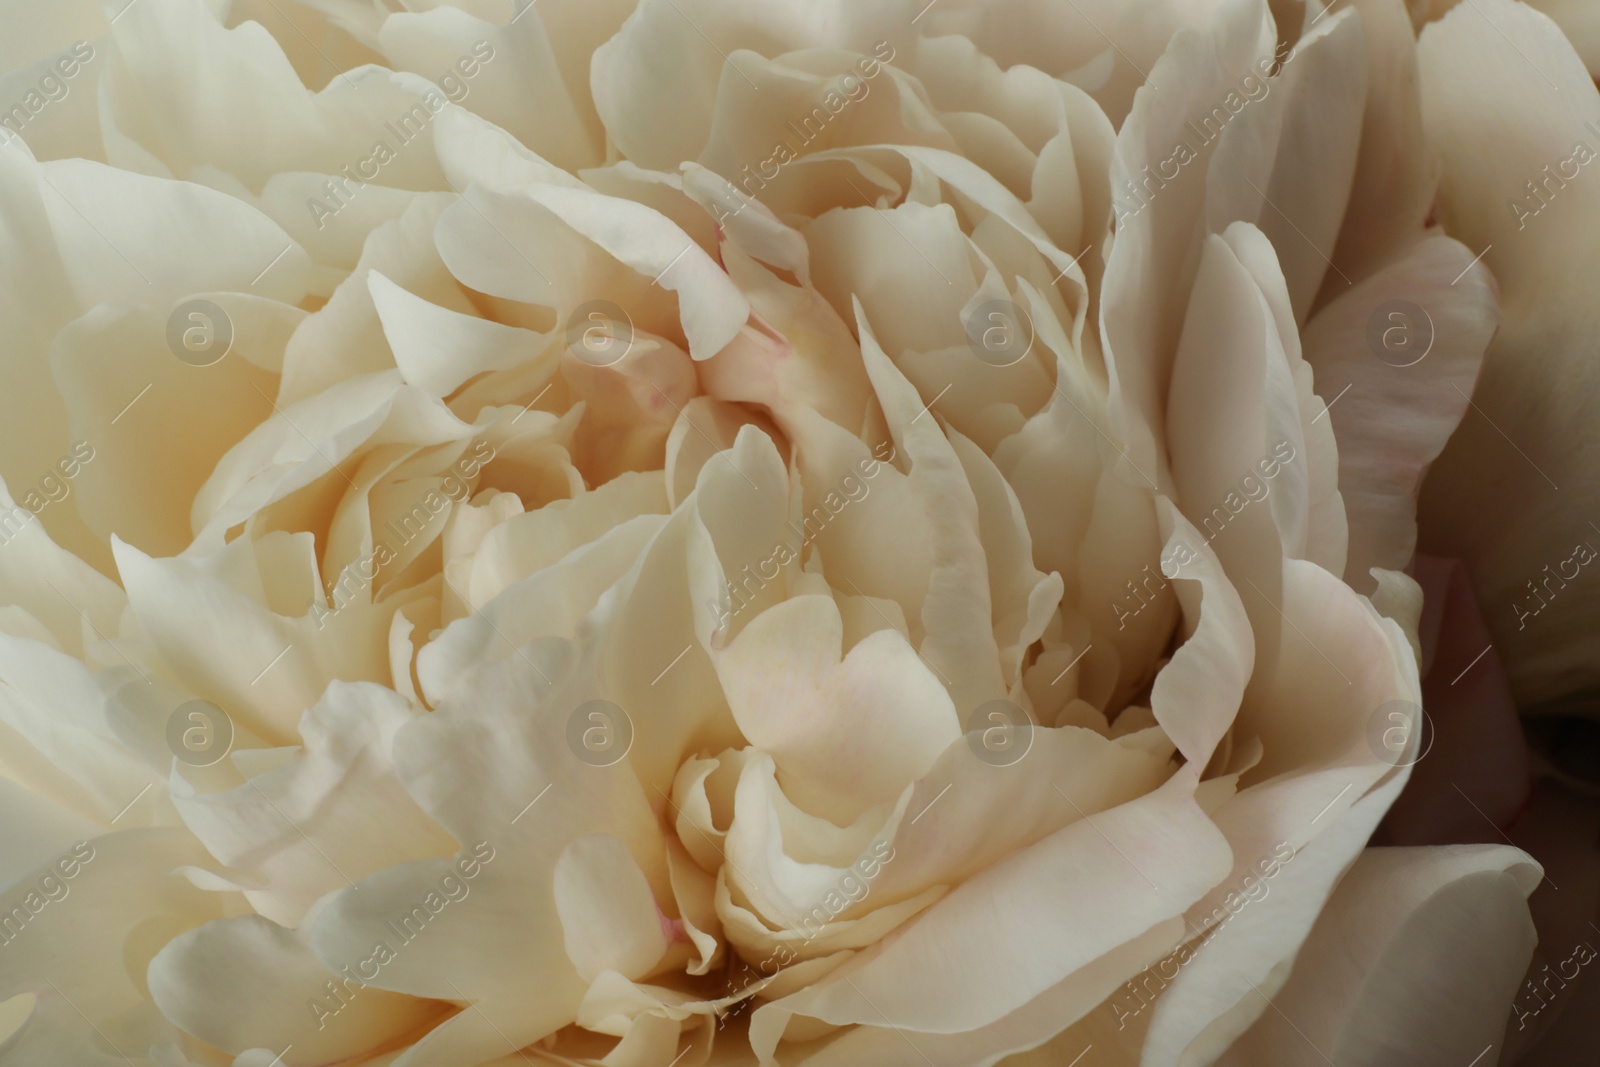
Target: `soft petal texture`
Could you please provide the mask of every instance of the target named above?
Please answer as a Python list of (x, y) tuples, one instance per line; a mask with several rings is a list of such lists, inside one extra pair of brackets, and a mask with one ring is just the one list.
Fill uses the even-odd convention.
[[(1265, 1062), (1307, 1064), (1332, 1056), (1335, 1062), (1360, 1065), (1402, 1062), (1433, 1065), (1467, 1062), (1498, 1044), (1504, 1023), (1499, 1008), (1516, 987), (1533, 946), (1534, 932), (1525, 912), (1504, 902), (1527, 897), (1542, 873), (1522, 852), (1502, 846), (1464, 846), (1456, 848), (1368, 850), (1341, 884), (1272, 1007), (1221, 1063)], [(1439, 967), (1449, 976), (1441, 983)]]
[[(1430, 145), (1442, 161), (1439, 214), (1468, 247), (1478, 250), (1498, 283), (1505, 315), (1472, 398), (1474, 407), (1437, 464), (1423, 495), (1424, 545), (1431, 553), (1465, 560), (1519, 703), (1532, 704), (1600, 684), (1586, 637), (1599, 621), (1594, 597), (1557, 594), (1562, 575), (1578, 544), (1600, 544), (1585, 503), (1595, 492), (1594, 392), (1587, 386), (1594, 357), (1593, 303), (1579, 280), (1593, 272), (1594, 244), (1574, 221), (1592, 217), (1600, 205), (1600, 187), (1557, 172), (1581, 141), (1600, 149), (1600, 137), (1587, 124), (1600, 125), (1600, 91), (1556, 25), (1535, 11), (1507, 0), (1473, 1), (1424, 29), (1419, 46), (1425, 123)], [(1479, 507), (1468, 495), (1483, 484), (1496, 486), (1497, 506), (1521, 517), (1513, 524), (1483, 523), (1468, 516)], [(1509, 42), (1522, 53), (1515, 65), (1485, 63)]]
[[(1506, 297), (1503, 343), (1583, 333), (1550, 310), (1579, 299), (1582, 235), (1511, 248), (1476, 211), (1554, 122), (1498, 68), (1483, 28), (1398, 0), (823, 1), (481, 0), (380, 5), (361, 0), (142, 0), (114, 8), (1, 1), (0, 203), (0, 949), (0, 1065), (7, 1067), (468, 1067), (594, 1062), (613, 1067), (1041, 1067), (1101, 1063), (1467, 1062), (1504, 1026), (1537, 919), (1549, 964), (1592, 917), (1595, 858), (1579, 791), (1590, 767), (1549, 738), (1580, 721), (1543, 712), (1526, 815), (1507, 688), (1463, 585), (1417, 557), (1416, 493), (1435, 460), (1448, 491), (1457, 422), (1481, 418), (1501, 368), (1556, 358), (1494, 356), (1470, 405)], [(1503, 0), (1482, 0), (1496, 28), (1559, 68), (1572, 120), (1594, 93), (1551, 23)], [(1397, 841), (1515, 837), (1557, 857), (1565, 900), (1515, 848), (1369, 848), (1375, 832)], [(1420, 702), (1442, 729), (1415, 769), (1373, 735)], [(1427, 354), (1398, 367), (1384, 315), (1421, 307)], [(206, 366), (193, 345), (196, 313), (232, 344)], [(1475, 534), (1446, 514), (1470, 548), (1537, 541), (1525, 532)], [(1568, 587), (1528, 628), (1589, 610)], [(1500, 561), (1465, 553), (1480, 596)], [(1571, 1031), (1552, 1011), (1519, 1048)], [(1507, 653), (1519, 697), (1540, 674)], [(1540, 216), (1581, 200), (1573, 178)]]

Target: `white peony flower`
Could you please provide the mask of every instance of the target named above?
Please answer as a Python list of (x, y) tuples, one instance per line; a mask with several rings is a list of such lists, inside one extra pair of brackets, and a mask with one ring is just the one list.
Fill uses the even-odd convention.
[(1452, 14), (1418, 44), (1401, 0), (1359, 0), (1324, 10), (1237, 0), (1202, 5), (671, 0), (410, 5), (139, 0), (121, 7), (13, 5), (0, 53), (0, 211), (0, 309), (9, 328), (0, 411), (0, 1065), (604, 1065), (1493, 1064), (1536, 939), (1526, 903), (1543, 869), (1513, 846), (1366, 847), (1430, 742), (1422, 704), (1423, 594), (1411, 576), (1420, 481), (1462, 418), (1501, 311), (1468, 221), (1429, 214), (1457, 121), (1434, 108), (1434, 66), (1475, 63)]

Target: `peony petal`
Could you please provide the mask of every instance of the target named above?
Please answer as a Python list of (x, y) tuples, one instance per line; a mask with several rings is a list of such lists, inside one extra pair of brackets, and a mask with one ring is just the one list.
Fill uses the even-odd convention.
[[(1198, 266), (1205, 185), (1192, 179), (1173, 183), (1135, 211), (1136, 205), (1114, 201), (1119, 218), (1131, 211), (1133, 216), (1120, 224), (1107, 262), (1101, 306), (1101, 325), (1106, 347), (1114, 434), (1125, 441), (1133, 468), (1156, 473), (1165, 435), (1160, 431), (1167, 381), (1181, 326), (1181, 310)], [(1119, 132), (1111, 179), (1114, 191), (1140, 178), (1144, 169), (1170, 157), (1178, 142), (1190, 143), (1190, 172), (1205, 166), (1215, 141), (1193, 145), (1186, 123), (1199, 118), (1271, 54), (1271, 26), (1264, 5), (1239, 0), (1221, 5), (1212, 26), (1206, 32), (1179, 32), (1149, 74), (1165, 92), (1140, 94)], [(1194, 102), (1186, 108), (1162, 108), (1168, 98)]]
[[(375, 961), (365, 960), (341, 973), (326, 969), (309, 950), (303, 937), (254, 914), (212, 922), (172, 939), (150, 963), (150, 995), (163, 1014), (186, 1031), (225, 1051), (237, 1053), (256, 1047), (288, 1048), (284, 1064), (313, 1065), (341, 1060), (391, 1043), (439, 1016), (443, 1006), (364, 986), (360, 978)], [(242, 972), (235, 966), (242, 956), (253, 964)]]
[[(1162, 991), (1151, 1014), (1141, 1062), (1152, 1066), (1216, 1059), (1268, 1009), (1267, 1000), (1280, 990), (1300, 948), (1347, 869), (1359, 859), (1363, 845), (1405, 782), (1398, 774), (1363, 795), (1341, 819), (1299, 850), (1282, 841), (1268, 854), (1243, 856), (1246, 875), (1230, 878), (1221, 918), (1200, 939), (1191, 956), (1178, 956), (1182, 968)], [(1138, 998), (1120, 997), (1111, 1003), (1119, 1016), (1143, 1009)], [(1165, 984), (1167, 959), (1156, 969), (1158, 987)]]
[(1175, 913), (1224, 872), (1226, 846), (1194, 804), (1180, 776), (1154, 794), (1072, 824), (957, 887), (918, 919), (901, 937), (880, 947), (835, 980), (829, 979), (757, 1011), (755, 1041), (767, 1045), (789, 1014), (809, 1015), (834, 1024), (863, 1023), (947, 1034), (995, 1021), (1099, 956)]
[[(1375, 588), (1372, 568), (1401, 569), (1409, 562), (1416, 540), (1416, 500), (1422, 478), (1463, 415), (1481, 357), (1497, 324), (1492, 284), (1483, 271), (1473, 269), (1470, 251), (1448, 237), (1430, 236), (1413, 245), (1404, 258), (1381, 269), (1326, 305), (1305, 328), (1305, 358), (1316, 369), (1318, 394), (1336, 403), (1328, 412), (1339, 446), (1339, 485), (1350, 519), (1350, 556), (1344, 573), (1353, 588), (1365, 593)], [(1405, 347), (1427, 344), (1418, 363)], [(1422, 309), (1426, 319), (1418, 322), (1412, 307)], [(1375, 350), (1372, 341), (1375, 332), (1381, 340)]]
[(173, 781), (174, 802), (190, 829), (219, 861), (241, 871), (260, 871), (269, 882), (266, 889), (245, 892), (257, 914), (281, 926), (298, 926), (316, 900), (355, 879), (397, 864), (449, 854), (452, 840), (414, 806), (395, 777), (391, 751), (394, 736), (419, 713), (393, 693), (374, 684), (332, 682), (301, 720), (299, 732), (305, 744), (287, 764), (249, 778), (243, 786), (223, 792), (202, 793), (178, 778)]
[[(1574, 546), (1596, 541), (1589, 508), (1597, 457), (1593, 425), (1594, 304), (1582, 280), (1594, 272), (1596, 250), (1586, 222), (1600, 209), (1600, 188), (1571, 160), (1600, 148), (1600, 92), (1554, 22), (1523, 5), (1503, 0), (1474, 0), (1426, 28), (1419, 44), (1425, 130), (1443, 168), (1438, 210), (1441, 219), (1487, 266), (1498, 284), (1505, 319), (1487, 354), (1471, 410), (1437, 463), (1422, 498), (1423, 546), (1432, 554), (1465, 560), (1520, 705), (1526, 706), (1600, 685), (1600, 674), (1585, 637), (1597, 624), (1600, 601), (1559, 590), (1577, 565)], [(1484, 485), (1496, 486), (1496, 506), (1520, 518), (1513, 524), (1479, 522)], [(1516, 64), (1490, 63), (1487, 57), (1503, 55), (1508, 43), (1518, 51)]]
[(831, 598), (801, 595), (757, 615), (715, 660), (729, 704), (745, 738), (775, 759), (788, 793), (801, 806), (839, 822), (849, 822), (871, 805), (893, 800), (907, 784), (926, 772), (943, 749), (961, 735), (955, 709), (941, 684), (900, 634), (880, 629), (842, 654), (843, 623)]
[(609, 835), (599, 834), (579, 838), (568, 845), (556, 862), (553, 873), (555, 906), (561, 917), (567, 954), (586, 981), (593, 982), (602, 972), (613, 971), (635, 978), (642, 977), (659, 961), (667, 946), (650, 886), (623, 841)]
[[(206, 862), (205, 852), (182, 830), (167, 828), (121, 831), (92, 838), (58, 859), (55, 898), (42, 906), (4, 948), (6, 967), (0, 971), (0, 999), (30, 991), (38, 996), (36, 1015), (27, 1027), (28, 1041), (0, 1052), (0, 1062), (21, 1067), (29, 1056), (49, 1050), (43, 1062), (95, 1062), (85, 1050), (105, 1047), (140, 1048), (140, 1042), (176, 1041), (179, 1035), (149, 1001), (144, 971), (165, 940), (218, 917), (225, 901), (216, 894), (197, 889), (173, 868)], [(29, 891), (42, 898), (37, 881), (10, 889), (5, 898), (5, 913), (24, 905)]]
[(1534, 944), (1534, 931), (1521, 902), (1539, 881), (1540, 871), (1523, 852), (1504, 846), (1459, 846), (1443, 849), (1367, 849), (1339, 886), (1295, 962), (1286, 985), (1270, 1002), (1273, 1008), (1218, 1062), (1231, 1066), (1257, 1062), (1310, 1063), (1326, 1058), (1356, 1067), (1402, 1062), (1443, 1067), (1483, 1055), (1500, 1044), (1507, 1010)]

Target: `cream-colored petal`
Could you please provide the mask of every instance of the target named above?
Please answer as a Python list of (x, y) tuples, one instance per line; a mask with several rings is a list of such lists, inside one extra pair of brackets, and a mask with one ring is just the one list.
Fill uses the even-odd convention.
[[(198, 889), (174, 869), (185, 864), (205, 864), (205, 852), (184, 831), (169, 828), (121, 831), (96, 837), (57, 859), (58, 899), (43, 904), (4, 949), (5, 966), (0, 971), (0, 998), (30, 991), (39, 997), (26, 1050), (50, 1049), (50, 1058), (31, 1062), (98, 1062), (75, 1054), (102, 1047), (103, 1039), (127, 1049), (178, 1039), (178, 1034), (149, 1001), (145, 970), (167, 939), (219, 916), (227, 898)], [(4, 900), (6, 911), (25, 904), (31, 890), (43, 901), (43, 892), (27, 884), (9, 889)], [(20, 1049), (5, 1049), (9, 1067), (26, 1062)]]
[(961, 736), (956, 711), (940, 682), (898, 632), (880, 630), (842, 655), (843, 623), (831, 598), (803, 595), (758, 614), (716, 659), (719, 675), (744, 737), (776, 759), (787, 793), (804, 807), (844, 822), (869, 806), (894, 799), (905, 785), (926, 772), (943, 748)]
[[(1593, 274), (1596, 254), (1593, 226), (1600, 204), (1600, 185), (1587, 179), (1600, 144), (1600, 94), (1572, 46), (1548, 18), (1519, 3), (1474, 0), (1424, 29), (1419, 46), (1425, 128), (1442, 168), (1438, 212), (1447, 229), (1477, 254), (1497, 282), (1504, 317), (1486, 356), (1471, 410), (1437, 462), (1422, 495), (1423, 545), (1431, 554), (1464, 559), (1520, 704), (1526, 706), (1600, 684), (1587, 635), (1595, 629), (1600, 602), (1568, 588), (1584, 543), (1600, 545), (1585, 501), (1592, 498), (1597, 457), (1594, 424), (1594, 303), (1583, 280)], [(1520, 517), (1516, 523), (1482, 523), (1483, 486), (1495, 486), (1496, 506)], [(1516, 65), (1490, 62), (1510, 42), (1519, 53)]]
[(151, 998), (169, 1020), (210, 1044), (234, 1054), (255, 1047), (288, 1048), (284, 1064), (314, 1065), (356, 1056), (394, 1041), (439, 1016), (444, 1006), (365, 986), (360, 977), (377, 969), (377, 960), (364, 960), (339, 973), (318, 962), (301, 935), (254, 914), (212, 922), (174, 938), (151, 960), (149, 976)]
[(556, 45), (537, 11), (530, 18), (516, 17), (499, 27), (457, 7), (443, 6), (430, 10), (394, 13), (384, 20), (378, 35), (379, 43), (396, 68), (412, 71), (434, 82), (450, 100), (501, 126), (538, 154), (571, 171), (601, 162), (604, 154), (563, 80)]
[(860, 304), (856, 310), (866, 364), (897, 445), (907, 453), (910, 480), (925, 509), (935, 547), (935, 561), (920, 614), (926, 634), (918, 649), (949, 688), (958, 715), (966, 716), (986, 702), (1003, 697), (1004, 684), (999, 674), (987, 569), (978, 530), (977, 503), (954, 450), (934, 422), (918, 418), (924, 406), (873, 336)]
[(591, 983), (604, 971), (614, 971), (635, 978), (643, 976), (659, 961), (667, 947), (659, 912), (649, 884), (624, 843), (611, 835), (597, 834), (576, 839), (563, 850), (553, 869), (554, 904), (561, 917), (566, 952), (582, 977)]
[(877, 56), (889, 59), (914, 29), (910, 24), (916, 12), (909, 0), (866, 6), (835, 2), (800, 11), (777, 3), (733, 4), (715, 0), (685, 0), (680, 9), (675, 2), (648, 0), (638, 6), (616, 36), (595, 51), (591, 78), (596, 104), (609, 134), (626, 156), (645, 166), (672, 170), (680, 161), (697, 158), (710, 131), (714, 103), (723, 86), (751, 87), (736, 60), (727, 57), (740, 45), (773, 55), (798, 47), (842, 47), (868, 54), (880, 40), (889, 46)]
[[(1204, 933), (1192, 947), (1193, 956), (1178, 956), (1178, 973), (1166, 985), (1168, 961), (1156, 971), (1161, 993), (1151, 1012), (1140, 1064), (1146, 1066), (1212, 1061), (1269, 1008), (1262, 996), (1273, 997), (1281, 988), (1301, 946), (1347, 868), (1358, 860), (1363, 845), (1405, 782), (1397, 774), (1368, 793), (1310, 843), (1297, 850), (1281, 841), (1268, 854), (1239, 856), (1246, 873), (1228, 878), (1221, 919), (1206, 922)], [(1111, 1002), (1118, 1016), (1143, 1010), (1137, 998), (1122, 996)]]
[(758, 1011), (758, 1047), (768, 1047), (788, 1014), (804, 1014), (835, 1023), (883, 1023), (927, 1032), (950, 1033), (992, 1022), (1023, 1005), (1083, 965), (1180, 910), (1226, 867), (1227, 846), (1185, 792), (1192, 787), (1175, 778), (1162, 790), (1089, 819), (1081, 819), (961, 885), (923, 914), (902, 936), (880, 947), (836, 980), (829, 979)]
[[(388, 675), (388, 614), (382, 606), (337, 611), (324, 620), (307, 597), (291, 608), (238, 588), (227, 579), (224, 568), (230, 565), (292, 600), (281, 575), (261, 574), (265, 553), (258, 555), (254, 542), (240, 539), (214, 557), (154, 559), (119, 541), (114, 542), (120, 573), (130, 593), (130, 608), (164, 665), (200, 697), (212, 701), (244, 727), (275, 743), (295, 739), (301, 713), (315, 702), (330, 680), (383, 681)], [(309, 535), (278, 534), (266, 539), (297, 541), (298, 579), (315, 581)]]
[[(271, 416), (277, 377), (248, 359), (241, 349), (263, 338), (279, 355), (297, 316), (287, 305), (206, 297), (227, 319), (219, 322), (208, 308), (193, 312), (184, 329), (240, 331), (240, 346), (210, 366), (193, 366), (169, 349), (170, 317), (166, 309), (138, 308), (120, 312), (100, 306), (58, 334), (52, 357), (54, 376), (67, 407), (73, 440), (83, 442), (90, 459), (75, 479), (79, 511), (93, 531), (108, 542), (113, 534), (151, 554), (176, 555), (188, 547), (194, 535), (190, 522), (192, 501), (221, 458), (250, 427)], [(236, 321), (225, 304), (240, 312)]]
[(1510, 1005), (1533, 947), (1534, 932), (1523, 902), (1539, 881), (1541, 871), (1526, 854), (1504, 845), (1403, 849), (1369, 849), (1343, 879), (1298, 957), (1283, 990), (1272, 998), (1273, 1008), (1217, 1062), (1231, 1066), (1257, 1062), (1309, 1063), (1323, 1056), (1358, 1067), (1402, 1062), (1428, 1066), (1468, 1062), (1499, 1046)]
[[(1330, 293), (1348, 289), (1339, 273), (1356, 283), (1397, 255), (1420, 231), (1431, 209), (1438, 168), (1430, 154), (1419, 150), (1424, 141), (1415, 37), (1404, 0), (1356, 0), (1346, 5), (1357, 9), (1366, 42), (1367, 91), (1355, 172), (1337, 247), (1329, 255), (1340, 271), (1324, 279)], [(1305, 18), (1314, 18), (1308, 5)]]
[(187, 825), (219, 861), (238, 870), (261, 872), (268, 888), (245, 893), (256, 913), (283, 926), (297, 927), (317, 898), (377, 870), (451, 852), (452, 840), (412, 803), (395, 776), (391, 748), (395, 734), (420, 713), (389, 691), (374, 684), (333, 682), (303, 718), (298, 729), (304, 745), (288, 764), (249, 778), (245, 784), (225, 792), (202, 793), (178, 779), (173, 782), (175, 802)]
[(1219, 233), (1237, 219), (1259, 226), (1276, 249), (1297, 320), (1304, 322), (1326, 277), (1331, 273), (1340, 291), (1349, 285), (1331, 261), (1356, 169), (1367, 90), (1367, 49), (1360, 18), (1340, 12), (1319, 21), (1286, 53), (1277, 76), (1239, 79), (1200, 120), (1200, 136), (1216, 137), (1217, 146), (1206, 165), (1207, 223)]
[[(1111, 385), (1114, 434), (1124, 439), (1133, 465), (1159, 479), (1157, 458), (1166, 444), (1162, 426), (1162, 402), (1181, 327), (1182, 308), (1198, 267), (1206, 186), (1193, 175), (1214, 155), (1216, 140), (1205, 141), (1188, 129), (1247, 75), (1258, 73), (1257, 64), (1272, 57), (1271, 24), (1264, 5), (1240, 0), (1220, 5), (1214, 23), (1204, 32), (1180, 33), (1150, 71), (1150, 77), (1164, 92), (1140, 94), (1119, 131), (1111, 181), (1119, 223), (1106, 266), (1101, 305), (1101, 324)], [(1144, 201), (1125, 202), (1122, 183), (1143, 181), (1143, 167), (1156, 167), (1173, 156), (1178, 143), (1188, 144), (1190, 157), (1183, 176)]]
[(1164, 577), (1181, 583), (1176, 592), (1184, 611), (1183, 642), (1157, 676), (1150, 696), (1154, 716), (1187, 759), (1203, 767), (1208, 762), (1239, 709), (1255, 662), (1254, 636), (1239, 593), (1228, 580), (1214, 552), (1203, 544), (1191, 554), (1176, 554), (1177, 546), (1200, 543), (1197, 530), (1164, 498), (1158, 503), (1165, 523), (1171, 526), (1167, 551), (1174, 565)]
[(445, 397), (469, 379), (487, 371), (506, 369), (535, 359), (549, 338), (429, 303), (401, 287), (374, 269), (367, 276), (373, 303), (399, 367), (407, 381)]

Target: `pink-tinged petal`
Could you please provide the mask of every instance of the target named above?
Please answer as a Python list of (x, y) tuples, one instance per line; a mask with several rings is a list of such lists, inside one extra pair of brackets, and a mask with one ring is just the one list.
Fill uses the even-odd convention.
[(755, 616), (714, 662), (735, 718), (749, 743), (774, 756), (788, 796), (806, 809), (845, 824), (874, 804), (894, 800), (909, 783), (925, 774), (945, 747), (962, 736), (957, 711), (940, 682), (902, 635), (891, 629), (878, 630), (842, 653), (844, 627), (837, 605), (827, 596), (797, 596)]
[(1417, 540), (1416, 502), (1422, 479), (1465, 414), (1482, 358), (1498, 321), (1493, 282), (1466, 246), (1437, 234), (1421, 239), (1406, 255), (1332, 300), (1306, 325), (1304, 355), (1314, 369), (1317, 393), (1331, 406), (1328, 413), (1338, 444), (1339, 484), (1350, 526), (1349, 558), (1343, 573), (1347, 581), (1361, 593), (1377, 587), (1370, 569), (1403, 570), (1411, 558)]
[(844, 321), (813, 287), (788, 285), (756, 261), (732, 247), (722, 250), (732, 277), (748, 295), (757, 319), (717, 355), (699, 366), (701, 382), (708, 394), (722, 400), (762, 405), (770, 411), (775, 422), (795, 442), (804, 462), (810, 459), (806, 429), (810, 418), (819, 415), (854, 432), (865, 424), (872, 399), (871, 385), (859, 360), (857, 345)]

